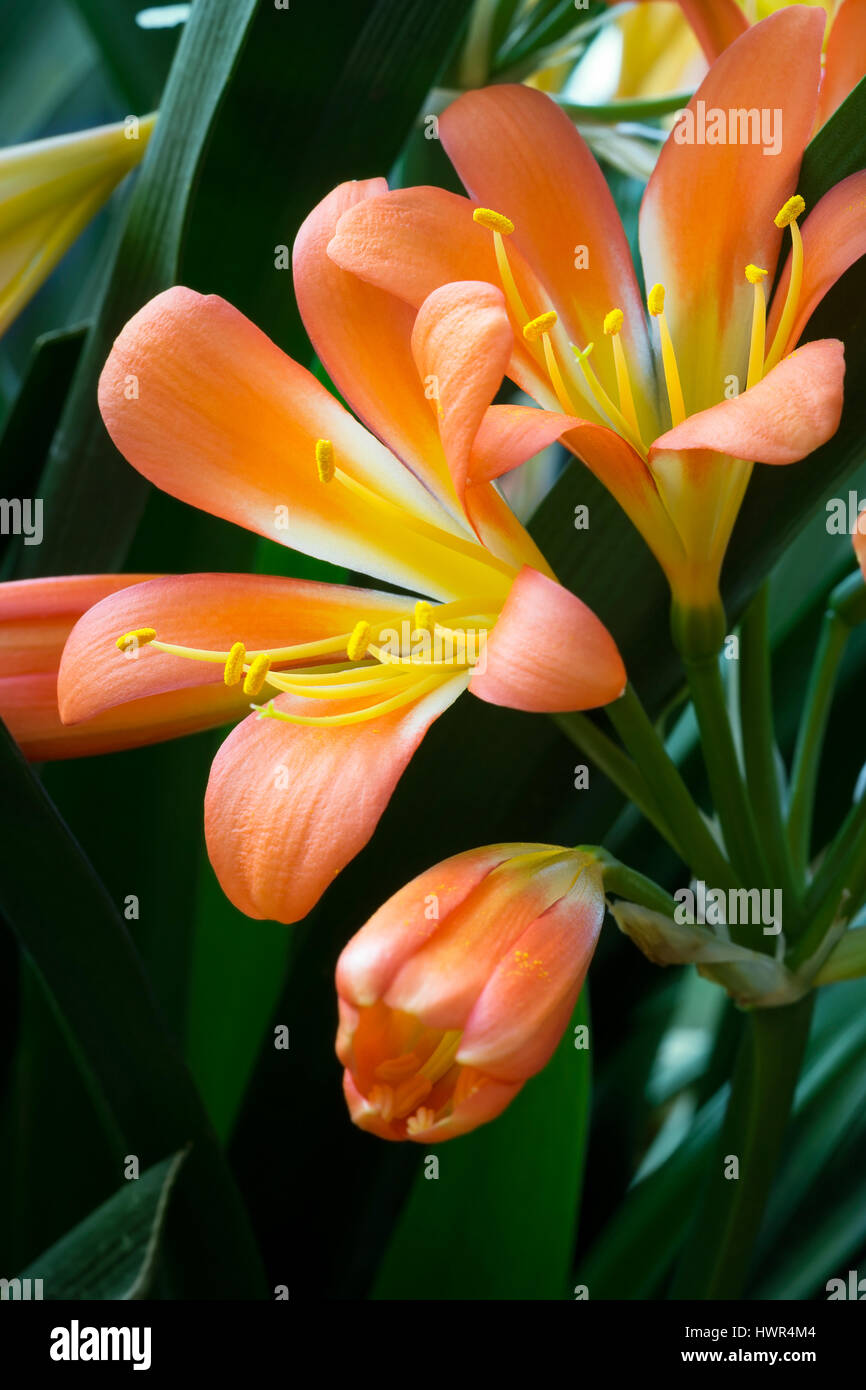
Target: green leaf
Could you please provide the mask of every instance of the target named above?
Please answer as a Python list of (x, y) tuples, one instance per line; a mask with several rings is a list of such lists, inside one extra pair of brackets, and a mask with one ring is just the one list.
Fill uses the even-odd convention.
[(563, 1297), (571, 1265), (587, 1139), (591, 1066), (589, 1049), (576, 1049), (574, 1029), (589, 1022), (585, 990), (553, 1058), (541, 1074), (529, 1082), (501, 1117), (469, 1135), (437, 1149), (438, 1179), (427, 1177), (428, 1156), (418, 1159), (420, 1170), (381, 1267), (372, 1297), (397, 1300), (556, 1299)]
[(186, 1273), (197, 1296), (248, 1297), (262, 1293), (262, 1278), (254, 1243), (234, 1184), (214, 1140), (198, 1096), (160, 1014), (117, 909), (4, 728), (0, 742), (0, 768), (15, 815), (8, 817), (0, 843), (0, 908), (44, 980), (85, 1067), (130, 1152), (144, 1165), (190, 1144), (192, 1148), (178, 1191), (175, 1228), (186, 1244)]
[(122, 562), (147, 497), (148, 483), (119, 458), (102, 424), (96, 405), (96, 383), (113, 341), (123, 324), (146, 300), (175, 281), (189, 195), (218, 104), (230, 79), (256, 6), (255, 0), (199, 0), (184, 31), (165, 91), (160, 116), (130, 200), (126, 224), (96, 319), (86, 342), (73, 387), (54, 442), (42, 486), (46, 518), (45, 538), (37, 554), (21, 549), (17, 573), (21, 577), (117, 568)]
[(28, 1266), (21, 1274), (22, 1279), (41, 1280), (45, 1300), (135, 1300), (145, 1298), (150, 1289), (160, 1249), (167, 1206), (186, 1153), (180, 1152), (145, 1171), (138, 1179), (127, 1180), (121, 1189), (76, 1227)]
[[(32, 498), (37, 495), (39, 474), (62, 410), (66, 395), (82, 349), (86, 327), (81, 327), (46, 335), (36, 341), (27, 373), (0, 435), (0, 484), (4, 497)], [(5, 536), (0, 541), (0, 554), (4, 559), (9, 544)]]
[(144, 6), (143, 0), (73, 0), (73, 4), (90, 32), (120, 96), (131, 105), (131, 110), (141, 113), (156, 107), (170, 62), (178, 30), (145, 30), (136, 25), (135, 16)]

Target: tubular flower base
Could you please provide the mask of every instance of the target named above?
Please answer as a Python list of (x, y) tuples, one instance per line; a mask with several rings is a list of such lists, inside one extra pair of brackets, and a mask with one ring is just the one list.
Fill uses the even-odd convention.
[[(523, 459), (515, 447), (522, 427), (561, 440), (592, 469), (627, 512), (665, 569), (679, 610), (717, 610), (720, 568), (754, 462), (782, 466), (804, 457), (833, 435), (840, 419), (844, 368), (842, 343), (823, 339), (795, 349), (810, 315), (827, 290), (866, 248), (866, 172), (850, 176), (822, 198), (798, 230), (805, 204), (795, 193), (801, 157), (814, 122), (819, 86), (823, 12), (797, 6), (750, 29), (721, 55), (664, 146), (641, 205), (640, 236), (650, 319), (645, 316), (624, 230), (602, 174), (565, 114), (543, 93), (505, 84), (463, 95), (440, 118), (440, 136), (472, 200), (430, 187), (394, 191), (347, 210), (327, 251), (335, 262), (371, 283), (418, 304), (441, 281), (468, 275), (502, 285), (516, 338), (509, 374), (543, 409), (499, 405), (487, 412), (470, 461), (470, 482), (498, 476)], [(709, 140), (700, 119), (718, 107), (724, 112), (780, 111), (774, 155), (748, 131)], [(769, 308), (765, 288), (772, 285), (786, 227), (792, 252)]]
[[(524, 710), (563, 711), (604, 705), (621, 696), (627, 678), (615, 642), (596, 616), (555, 581), (545, 560), (491, 484), (468, 477), (474, 440), (508, 363), (513, 336), (501, 291), (487, 283), (454, 283), (432, 293), (418, 312), (338, 268), (324, 252), (346, 207), (383, 191), (375, 181), (338, 188), (307, 219), (295, 245), (295, 283), (309, 333), (331, 377), (371, 427), (365, 430), (322, 386), (225, 301), (176, 287), (148, 303), (121, 332), (101, 377), (100, 406), (110, 434), (131, 465), (172, 495), (309, 554), (370, 575), (408, 592), (393, 594), (292, 579), (224, 575), (170, 576), (130, 588), (95, 606), (74, 629), (63, 656), (58, 687), (61, 719), (71, 727), (134, 701), (139, 726), (160, 718), (166, 694), (184, 691), (187, 713), (200, 702), (202, 724), (253, 709), (216, 755), (206, 797), (206, 835), (212, 863), (228, 896), (247, 915), (293, 922), (307, 913), (333, 878), (366, 843), (428, 725), (466, 689), (483, 700)], [(521, 428), (517, 446), (527, 458), (538, 450), (537, 432)]]
[(597, 942), (604, 914), (602, 872), (595, 859), (576, 851), (548, 845), (501, 844), (467, 852), (440, 863), (398, 891), (349, 942), (336, 965), (340, 1018), (336, 1051), (345, 1068), (344, 1089), (354, 1124), (383, 1138), (429, 1144), (465, 1133), (500, 1114), (529, 1078), (547, 1063), (570, 1018)]
[(156, 121), (155, 114), (143, 118), (0, 150), (0, 335), (7, 328), (123, 178), (142, 159)]

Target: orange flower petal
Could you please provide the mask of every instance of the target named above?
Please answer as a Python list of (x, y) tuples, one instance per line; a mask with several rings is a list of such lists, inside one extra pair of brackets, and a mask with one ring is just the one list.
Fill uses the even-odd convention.
[(853, 543), (856, 556), (865, 580), (866, 580), (866, 513), (859, 513), (857, 525), (853, 535)]
[[(452, 282), (485, 281), (500, 286), (500, 280), (491, 233), (473, 221), (474, 201), (439, 188), (425, 186), (394, 190), (359, 202), (342, 214), (327, 253), (342, 268), (419, 309), (426, 298), (439, 287)], [(521, 335), (515, 337), (510, 375), (525, 390), (538, 399), (553, 399), (548, 380)], [(508, 257), (517, 287), (531, 316), (548, 306), (543, 289), (509, 238)]]
[[(817, 100), (824, 12), (797, 5), (755, 25), (720, 55), (687, 108), (695, 116), (683, 118), (665, 143), (643, 199), (640, 218), (640, 241), (647, 286), (659, 281), (667, 288), (666, 313), (676, 351), (687, 411), (698, 411), (720, 399), (728, 373), (746, 374), (753, 294), (743, 269), (750, 262), (774, 272), (782, 236), (773, 219), (786, 199), (795, 191), (801, 157), (813, 125)], [(697, 103), (706, 112), (723, 111), (727, 136), (728, 112), (743, 110), (767, 113), (769, 146), (754, 141), (720, 144), (677, 142), (690, 134), (687, 122), (694, 119), (694, 136), (706, 134)], [(779, 153), (767, 156), (774, 132), (780, 139)]]
[(709, 63), (713, 63), (724, 50), (749, 28), (747, 16), (736, 0), (679, 0), (679, 4), (695, 34)]
[(412, 361), (410, 342), (414, 315), (403, 299), (383, 290), (342, 269), (326, 252), (341, 216), (350, 208), (380, 201), (378, 195), (387, 191), (387, 182), (381, 178), (340, 184), (310, 213), (298, 232), (293, 251), (293, 273), (298, 305), (313, 346), (339, 391), (369, 428), (410, 467), (447, 508), (457, 513), (453, 489), (442, 455), (435, 421)]
[[(605, 315), (615, 306), (624, 310), (623, 344), (629, 355), (636, 394), (641, 395), (643, 379), (650, 377), (651, 361), (645, 318), (628, 243), (608, 185), (581, 136), (561, 109), (543, 93), (523, 86), (497, 85), (463, 95), (439, 118), (442, 143), (473, 198), (511, 219), (516, 228), (508, 240), (509, 251), (513, 243), (542, 284), (549, 301), (535, 312), (554, 307), (568, 335), (581, 347), (599, 337)], [(604, 361), (597, 371), (614, 390), (613, 363)], [(576, 262), (583, 259), (580, 247), (585, 249), (587, 264), (577, 269)]]
[(153, 577), (149, 575), (84, 575), (57, 578), (52, 577), (0, 583), (0, 657), (3, 678), (38, 673), (57, 672), (64, 645), (72, 628), (85, 611), (110, 594)]
[[(248, 917), (293, 922), (305, 917), (334, 878), (370, 839), (403, 771), (431, 723), (465, 690), (465, 677), (456, 677), (410, 706), (361, 724), (327, 727), (299, 726), (251, 715), (228, 736), (213, 763), (205, 801), (205, 828), (209, 857), (226, 895)], [(298, 710), (301, 702), (290, 696), (279, 696), (274, 702), (277, 709)], [(333, 713), (337, 702), (319, 701), (316, 713)], [(341, 700), (339, 713), (346, 713), (351, 702)]]
[(747, 391), (691, 417), (655, 441), (650, 453), (651, 467), (659, 455), (698, 450), (705, 450), (752, 462), (788, 464), (805, 457), (830, 438), (838, 428), (843, 403), (844, 347), (837, 339), (827, 339), (808, 343), (781, 361), (766, 377)]
[(440, 598), (484, 589), (480, 561), (462, 561), (436, 542), (407, 531), (393, 515), (339, 482), (320, 482), (314, 448), (319, 438), (331, 441), (338, 468), (391, 503), (464, 537), (466, 525), (452, 521), (418, 480), (304, 369), (287, 357), (246, 318), (225, 301), (177, 287), (152, 299), (121, 331), (99, 381), (100, 410), (115, 444), (133, 466), (170, 495), (304, 552)]
[(218, 573), (156, 578), (104, 599), (85, 614), (72, 631), (63, 654), (58, 684), (62, 718), (66, 724), (89, 720), (114, 706), (179, 689), (202, 688), (207, 708), (213, 697), (205, 691), (211, 685), (221, 691), (227, 718), (249, 708), (249, 699), (236, 687), (224, 687), (223, 665), (179, 657), (142, 645), (132, 657), (116, 648), (117, 637), (140, 627), (154, 627), (160, 641), (207, 650), (226, 651), (238, 640), (250, 651), (316, 640), (351, 631), (359, 619), (391, 621), (413, 601), (369, 591), (288, 578)]
[[(797, 311), (786, 347), (789, 352), (799, 340), (811, 315), (825, 295), (847, 269), (866, 253), (866, 171), (860, 171), (843, 180), (828, 191), (808, 214), (802, 225), (804, 260), (803, 279)], [(783, 308), (790, 279), (791, 262), (789, 256), (774, 294), (768, 321), (768, 343), (772, 342)]]
[(531, 924), (500, 963), (478, 999), (466, 1025), (457, 1060), (501, 1081), (524, 1081), (542, 1069), (554, 1051), (573, 1010), (598, 939), (604, 916), (604, 897), (598, 874), (584, 869), (573, 888)]
[(473, 673), (469, 687), (471, 692), (483, 700), (521, 710), (547, 712), (579, 710), (602, 706), (622, 695), (627, 677), (617, 646), (604, 625), (581, 600), (553, 580), (528, 567), (521, 571), (514, 583), (499, 618), (486, 643), (486, 668)]
[(492, 285), (480, 281), (448, 284), (433, 292), (425, 301), (417, 316), (412, 335), (412, 350), (420, 379), (430, 384), (431, 397), (427, 410), (438, 422), (438, 430), (458, 499), (463, 503), (473, 446), (485, 414), (502, 382), (510, 360), (513, 336), (502, 293)]
[(843, 0), (831, 23), (826, 47), (824, 74), (819, 103), (817, 125), (822, 126), (846, 98), (866, 73), (866, 6), (862, 0)]

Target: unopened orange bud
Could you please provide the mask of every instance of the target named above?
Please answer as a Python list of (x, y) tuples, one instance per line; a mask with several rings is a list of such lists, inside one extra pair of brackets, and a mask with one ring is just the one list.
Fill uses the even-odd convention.
[(340, 1017), (336, 1051), (345, 1068), (344, 1089), (352, 1119), (360, 1127), (387, 1139), (433, 1143), (462, 1134), (495, 1117), (552, 1055), (571, 1015), (597, 941), (604, 913), (601, 869), (588, 854), (550, 845), (500, 844), (464, 853), (438, 864), (398, 891), (349, 942), (339, 959), (336, 975)]

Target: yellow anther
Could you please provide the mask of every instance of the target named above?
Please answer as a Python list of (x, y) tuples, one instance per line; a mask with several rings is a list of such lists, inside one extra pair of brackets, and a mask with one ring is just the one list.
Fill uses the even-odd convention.
[(360, 661), (366, 653), (369, 643), (372, 629), (370, 623), (361, 619), (356, 625), (347, 644), (347, 655), (350, 661)]
[(647, 303), (649, 314), (654, 317), (658, 317), (664, 312), (665, 304), (665, 288), (661, 283), (656, 283), (651, 289), (648, 294)]
[(745, 275), (748, 282), (753, 285), (757, 285), (768, 275), (768, 271), (750, 263), (745, 268)]
[(265, 654), (260, 654), (253, 659), (246, 674), (243, 685), (243, 693), (250, 696), (258, 695), (266, 681), (271, 666), (271, 658)]
[(324, 483), (328, 483), (333, 479), (335, 471), (335, 459), (333, 446), (331, 440), (321, 439), (316, 442), (315, 453), (316, 464), (319, 480)]
[(747, 378), (747, 389), (755, 385), (763, 377), (766, 342), (766, 299), (763, 282), (768, 275), (767, 271), (750, 263), (745, 269), (746, 279), (754, 288), (753, 310)]
[(604, 320), (604, 334), (612, 336), (619, 334), (623, 324), (624, 318), (624, 314), (621, 309), (615, 308), (608, 312)]
[(514, 230), (514, 224), (510, 219), (495, 211), (487, 208), (476, 208), (473, 212), (473, 220), (480, 225), (501, 235), (510, 235)]
[(417, 631), (423, 631), (432, 632), (434, 624), (432, 607), (427, 601), (420, 600), (416, 602), (414, 613), (414, 626)]
[(525, 339), (530, 342), (534, 342), (548, 333), (553, 326), (557, 323), (558, 317), (555, 311), (550, 310), (527, 322), (523, 327), (523, 334)]
[(224, 682), (227, 687), (232, 687), (239, 682), (243, 674), (246, 652), (243, 642), (235, 642), (231, 648), (224, 669)]
[(156, 630), (152, 628), (141, 628), (129, 632), (117, 639), (116, 646), (122, 651), (132, 646), (136, 647), (148, 645), (157, 637)]
[(604, 333), (611, 337), (618, 391), (619, 407), (630, 428), (632, 435), (643, 444), (631, 385), (626, 353), (620, 334), (624, 321), (624, 314), (621, 309), (613, 308), (606, 316), (604, 322)]
[(790, 225), (798, 219), (805, 210), (806, 205), (803, 197), (798, 194), (789, 198), (777, 214), (774, 220), (777, 227), (782, 229)]

